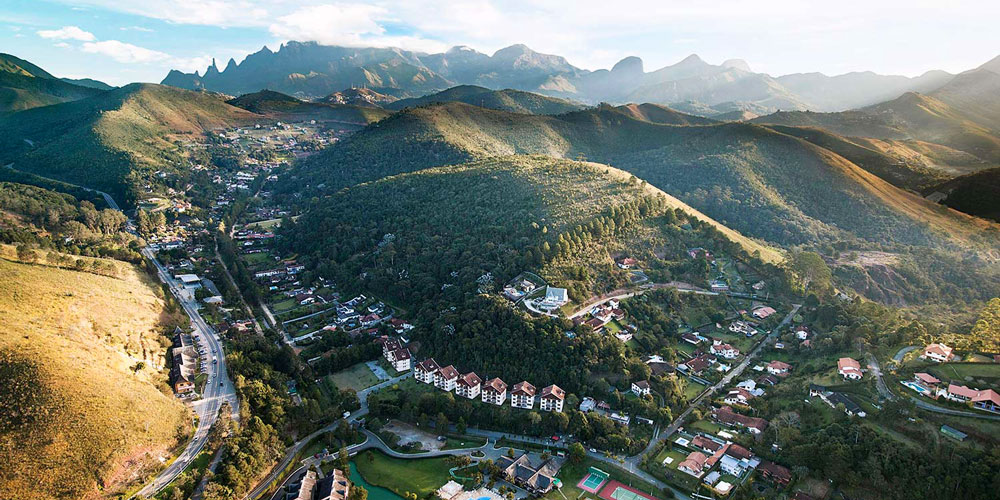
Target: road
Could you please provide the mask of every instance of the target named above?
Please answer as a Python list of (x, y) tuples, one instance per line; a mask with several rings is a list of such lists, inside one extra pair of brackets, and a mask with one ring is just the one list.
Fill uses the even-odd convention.
[(689, 293), (705, 295), (719, 295), (719, 292), (713, 292), (697, 288), (690, 284), (679, 282), (669, 282), (667, 283), (655, 283), (643, 289), (618, 289), (596, 298), (592, 299), (586, 303), (580, 308), (568, 317), (572, 319), (587, 313), (594, 308), (611, 300), (619, 300), (639, 295), (651, 290), (670, 288), (675, 288), (682, 293)]
[[(301, 439), (286, 449), (285, 455), (281, 462), (275, 466), (269, 474), (262, 480), (243, 499), (257, 499), (264, 495), (275, 481), (280, 478), (284, 470), (304, 447), (311, 441), (322, 434), (336, 429), (342, 419), (338, 419), (333, 422)], [(368, 413), (367, 399), (370, 394), (397, 383), (413, 375), (411, 371), (397, 377), (387, 380), (376, 385), (365, 389), (357, 393), (361, 407), (348, 418), (348, 422), (354, 422)]]
[(154, 496), (184, 471), (191, 462), (202, 450), (207, 443), (210, 430), (217, 419), (219, 410), (223, 402), (229, 402), (234, 418), (238, 416), (238, 402), (233, 385), (228, 376), (224, 351), (215, 332), (204, 320), (198, 312), (196, 300), (188, 294), (181, 293), (182, 287), (156, 258), (155, 254), (147, 247), (142, 250), (142, 254), (156, 266), (159, 279), (166, 284), (188, 315), (195, 333), (199, 336), (198, 345), (206, 347), (206, 354), (203, 358), (203, 366), (207, 366), (207, 380), (201, 399), (192, 405), (198, 417), (198, 426), (192, 438), (181, 454), (164, 470), (136, 493), (147, 498)]
[(221, 266), (228, 282), (233, 289), (236, 290), (244, 310), (249, 316), (253, 323), (255, 331), (258, 335), (263, 335), (263, 331), (251, 308), (246, 301), (242, 293), (230, 272), (218, 249), (218, 244), (216, 240), (214, 251), (216, 259)]

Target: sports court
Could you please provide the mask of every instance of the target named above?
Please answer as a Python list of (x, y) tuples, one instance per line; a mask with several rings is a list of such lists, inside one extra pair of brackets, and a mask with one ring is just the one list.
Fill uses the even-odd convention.
[(590, 467), (588, 475), (583, 478), (576, 486), (580, 489), (591, 493), (596, 494), (607, 479), (609, 474), (595, 467)]
[(659, 500), (657, 498), (627, 486), (615, 480), (613, 480), (608, 483), (599, 494), (599, 497), (605, 500)]

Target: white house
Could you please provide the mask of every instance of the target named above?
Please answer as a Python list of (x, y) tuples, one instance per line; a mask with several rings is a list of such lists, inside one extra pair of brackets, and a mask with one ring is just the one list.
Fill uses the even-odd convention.
[(558, 288), (547, 286), (545, 296), (543, 299), (537, 302), (538, 307), (544, 309), (549, 310), (558, 308), (569, 302), (567, 289), (563, 288)]
[(481, 384), (482, 380), (474, 372), (470, 372), (459, 377), (456, 388), (456, 394), (467, 399), (475, 399), (480, 395), (481, 389)]
[(419, 363), (418, 363), (414, 370), (414, 376), (417, 380), (427, 384), (434, 384), (435, 380), (435, 375), (440, 368), (439, 366), (433, 358), (429, 358)]
[(511, 406), (515, 408), (529, 409), (533, 409), (536, 391), (535, 387), (526, 381), (522, 381), (514, 385), (510, 392)]
[(647, 395), (651, 394), (651, 389), (648, 381), (643, 380), (631, 383), (631, 391), (637, 396), (641, 397)]
[(791, 368), (790, 364), (781, 361), (775, 360), (769, 363), (766, 368), (769, 373), (773, 375), (779, 376), (783, 376), (788, 374)]
[(505, 403), (507, 396), (507, 384), (498, 378), (494, 378), (484, 384), (481, 391), (481, 398), (482, 402), (492, 404), (499, 406)]
[(407, 348), (400, 348), (387, 354), (386, 359), (393, 367), (398, 372), (405, 372), (410, 370), (411, 366), (411, 354)]
[(922, 356), (922, 358), (940, 363), (950, 361), (953, 357), (953, 349), (950, 347), (942, 343), (935, 343), (926, 346)]
[(458, 379), (460, 374), (453, 365), (449, 365), (438, 370), (434, 375), (434, 385), (442, 390), (450, 392), (456, 388)]
[(737, 389), (730, 390), (724, 400), (727, 404), (736, 405), (748, 406), (750, 400), (754, 397), (748, 390), (741, 388), (735, 388)]
[(838, 360), (838, 372), (844, 379), (853, 380), (860, 380), (863, 376), (860, 363), (852, 358), (843, 357)]
[(717, 356), (722, 357), (726, 359), (734, 359), (740, 355), (739, 350), (726, 343), (721, 343), (719, 344), (714, 344), (711, 348), (711, 353)]
[(562, 412), (565, 396), (565, 391), (559, 387), (553, 384), (542, 389), (540, 396), (540, 409), (543, 411), (558, 412)]

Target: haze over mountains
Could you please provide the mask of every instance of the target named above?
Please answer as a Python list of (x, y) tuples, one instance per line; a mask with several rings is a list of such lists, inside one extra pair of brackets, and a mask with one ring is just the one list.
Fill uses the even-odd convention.
[(874, 104), (910, 91), (925, 92), (943, 85), (953, 76), (943, 71), (930, 71), (916, 78), (880, 75), (870, 72), (851, 73), (832, 77), (818, 73), (796, 74), (775, 77), (753, 71), (745, 61), (733, 59), (714, 66), (694, 54), (675, 64), (647, 72), (639, 57), (627, 57), (608, 70), (589, 71), (575, 67), (561, 56), (538, 53), (523, 45), (515, 45), (499, 50), (491, 56), (466, 47), (456, 46), (443, 53), (429, 54), (393, 48), (357, 48), (320, 45), (312, 42), (288, 42), (275, 52), (265, 47), (239, 63), (231, 59), (221, 71), (214, 63), (202, 74), (171, 71), (161, 83), (189, 89), (204, 89), (236, 95), (267, 88), (303, 97), (320, 97), (354, 86), (364, 86), (399, 97), (414, 97), (460, 85), (476, 85), (493, 89), (510, 88), (577, 100), (585, 103), (610, 102), (695, 103), (719, 113), (748, 108), (761, 115), (778, 109), (836, 111)]

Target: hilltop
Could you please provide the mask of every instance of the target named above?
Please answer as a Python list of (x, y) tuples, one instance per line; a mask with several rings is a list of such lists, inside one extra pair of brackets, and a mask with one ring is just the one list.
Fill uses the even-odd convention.
[(473, 85), (461, 85), (437, 93), (415, 98), (402, 99), (386, 105), (387, 109), (401, 110), (405, 108), (445, 102), (460, 102), (486, 108), (518, 113), (552, 115), (583, 109), (584, 105), (563, 99), (549, 97), (538, 94), (510, 89), (495, 90)]
[(27, 61), (8, 54), (0, 54), (0, 115), (32, 108), (81, 99), (99, 94), (105, 89), (95, 88), (90, 85), (81, 85), (59, 79), (37, 66)]
[(394, 96), (383, 94), (367, 88), (352, 87), (344, 90), (332, 93), (318, 100), (321, 102), (335, 104), (342, 104), (375, 107), (382, 107), (397, 100)]
[(374, 107), (304, 101), (275, 91), (267, 90), (257, 92), (243, 95), (227, 101), (230, 105), (238, 107), (257, 114), (267, 115), (274, 118), (304, 120), (333, 121), (361, 125), (365, 125), (383, 118), (390, 113)]
[(174, 141), (181, 141), (213, 129), (251, 123), (261, 116), (227, 104), (213, 95), (152, 84), (131, 84), (86, 99), (23, 111), (0, 118), (0, 163), (13, 163), (17, 169), (106, 191), (129, 204), (135, 198), (134, 188), (137, 182), (157, 169), (179, 164), (184, 154)]
[(9, 261), (14, 249), (6, 247), (0, 260), (0, 316), (6, 328), (0, 338), (0, 371), (5, 382), (1, 391), (5, 409), (0, 414), (0, 463), (5, 464), (0, 475), (0, 489), (27, 499), (58, 498), (97, 498), (114, 495), (161, 466), (158, 457), (166, 455), (188, 432), (189, 420), (184, 406), (172, 397), (162, 372), (166, 341), (161, 335), (163, 318), (168, 318), (160, 289), (131, 266), (119, 262), (101, 261), (118, 269), (119, 278)]
[(940, 202), (959, 211), (1000, 222), (1000, 170), (1000, 166), (961, 176), (927, 189), (928, 193), (942, 193), (947, 196)]

